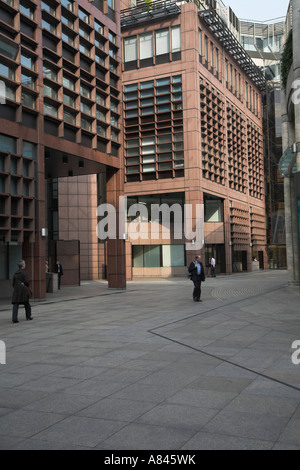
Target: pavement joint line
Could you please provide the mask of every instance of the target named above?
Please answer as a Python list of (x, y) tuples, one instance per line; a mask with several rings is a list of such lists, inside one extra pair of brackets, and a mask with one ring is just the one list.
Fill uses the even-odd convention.
[[(203, 350), (187, 344), (183, 342), (173, 339), (165, 335), (161, 334), (156, 331), (167, 326), (174, 325), (188, 319), (209, 313), (234, 304), (242, 301), (246, 301), (252, 298), (254, 296), (251, 296), (241, 300), (236, 300), (230, 303), (225, 304), (214, 308), (209, 309), (203, 312), (199, 312), (190, 316), (161, 325), (152, 329), (148, 330), (149, 333), (171, 342), (182, 346), (226, 363), (247, 371), (255, 374), (259, 376), (272, 381), (293, 389), (300, 392), (300, 387), (284, 382), (280, 380), (244, 366), (236, 363), (225, 358), (207, 352)], [(270, 293), (277, 290), (277, 288), (262, 292), (258, 295), (265, 295), (266, 293)]]

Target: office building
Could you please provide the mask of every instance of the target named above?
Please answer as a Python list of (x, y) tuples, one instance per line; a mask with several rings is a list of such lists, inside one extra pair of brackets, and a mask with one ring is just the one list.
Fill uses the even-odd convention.
[[(124, 0), (121, 4), (121, 28), (123, 44), (123, 68), (125, 187), (129, 208), (138, 202), (149, 210), (152, 204), (204, 205), (204, 244), (201, 250), (206, 265), (212, 255), (217, 259), (217, 272), (228, 273), (267, 267), (262, 105), (262, 93), (266, 89), (264, 76), (245, 51), (236, 37), (217, 12), (217, 2), (175, 2), (170, 0), (129, 3)], [(156, 240), (148, 236), (150, 232), (145, 214), (130, 214), (129, 220), (144, 224), (138, 236), (130, 237), (126, 243), (127, 278), (138, 276), (159, 276), (182, 275), (195, 252), (186, 236), (177, 237), (174, 232), (175, 220), (168, 226), (159, 218), (150, 221), (159, 225)], [(197, 217), (194, 211), (191, 224), (196, 227)]]
[[(0, 0), (0, 74), (1, 88), (6, 93), (1, 97), (0, 114), (0, 275), (1, 288), (8, 284), (16, 268), (16, 262), (22, 257), (26, 261), (35, 297), (44, 297), (46, 290), (45, 260), (49, 260), (50, 269), (58, 256), (64, 267), (64, 277), (68, 283), (75, 284), (80, 281), (80, 253), (78, 239), (74, 240), (71, 227), (79, 191), (85, 206), (85, 212), (77, 215), (85, 228), (90, 217), (91, 198), (96, 207), (101, 198), (116, 205), (123, 190), (121, 139), (121, 90), (120, 79), (121, 71), (119, 6), (112, 0), (104, 1), (42, 0)], [(84, 249), (98, 259), (97, 269), (101, 270), (105, 263), (110, 287), (124, 287), (126, 282), (122, 270), (123, 240), (109, 240), (105, 251), (103, 243), (87, 236)], [(64, 208), (71, 236), (63, 240), (59, 232), (66, 232), (66, 227), (59, 227), (58, 206)], [(76, 177), (76, 182), (70, 180), (68, 190), (62, 191), (62, 201), (58, 201), (58, 186), (65, 177)], [(85, 178), (82, 184), (84, 188), (80, 191), (80, 177)]]

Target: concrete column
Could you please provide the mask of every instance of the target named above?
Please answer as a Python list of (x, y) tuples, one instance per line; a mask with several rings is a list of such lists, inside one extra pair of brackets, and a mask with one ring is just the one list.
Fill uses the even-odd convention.
[(298, 264), (299, 256), (298, 243), (297, 220), (297, 208), (295, 196), (294, 178), (284, 178), (284, 189), (285, 211), (286, 240), (286, 254), (287, 258), (288, 280), (288, 285), (297, 285), (299, 282), (299, 275)]
[[(293, 0), (293, 63), (293, 80), (298, 83), (300, 80), (300, 0)], [(300, 102), (294, 102), (295, 120), (295, 141), (297, 144), (297, 171), (300, 171)]]

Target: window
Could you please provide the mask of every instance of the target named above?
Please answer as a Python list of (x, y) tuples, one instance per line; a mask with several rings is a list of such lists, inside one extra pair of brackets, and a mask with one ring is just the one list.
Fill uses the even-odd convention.
[(43, 20), (42, 21), (42, 28), (44, 28), (51, 32), (51, 33), (56, 34), (57, 30), (56, 32), (56, 26), (47, 21)]
[(0, 134), (0, 150), (5, 152), (14, 153), (16, 152), (16, 139)]
[(81, 85), (80, 90), (81, 95), (85, 97), (90, 99), (91, 97), (91, 90), (87, 87), (83, 85)]
[(54, 81), (57, 81), (57, 72), (53, 69), (51, 67), (45, 66), (43, 68), (43, 77), (46, 78), (50, 79)]
[(104, 26), (96, 20), (94, 20), (94, 29), (100, 33), (100, 34), (104, 35)]
[(199, 29), (198, 34), (198, 46), (199, 54), (202, 58), (202, 31), (203, 30)]
[(141, 267), (145, 268), (150, 267), (166, 267), (181, 266), (185, 266), (185, 254), (184, 245), (133, 245), (132, 249), (133, 267)]
[(0, 37), (0, 53), (13, 60), (16, 60), (16, 58), (18, 51), (18, 45), (11, 42), (4, 37)]
[(26, 67), (32, 69), (30, 70), (34, 70), (35, 66), (35, 59), (30, 56), (23, 53), (21, 55), (21, 65), (25, 66)]
[(31, 19), (34, 19), (34, 8), (26, 4), (25, 2), (21, 1), (20, 2), (19, 7), (19, 11), (23, 14)]
[(73, 1), (69, 0), (61, 0), (61, 4), (66, 8), (71, 11), (73, 11)]
[(63, 96), (63, 103), (71, 107), (75, 107), (76, 103), (76, 100), (73, 96), (66, 93), (64, 93)]
[(85, 23), (89, 24), (89, 14), (85, 11), (80, 8), (78, 10), (79, 18), (85, 22)]
[(33, 109), (35, 109), (35, 97), (29, 93), (22, 91), (22, 104)]
[(137, 39), (136, 37), (132, 37), (130, 38), (126, 38), (124, 41), (124, 48), (125, 62), (136, 61), (137, 59)]
[(205, 222), (222, 222), (223, 220), (223, 204), (221, 199), (212, 198), (208, 197), (205, 197)]
[(0, 63), (0, 75), (5, 76), (3, 77), (9, 78), (13, 80), (15, 79), (15, 71), (12, 67), (2, 63)]
[(64, 117), (64, 121), (74, 125), (76, 125), (76, 113), (74, 113), (68, 110), (64, 110), (63, 117)]
[(62, 33), (62, 40), (69, 44), (69, 45), (74, 46), (75, 42), (74, 43), (74, 38), (70, 36), (70, 35), (63, 32)]
[(22, 151), (23, 156), (30, 158), (34, 160), (36, 159), (36, 145), (30, 142), (24, 141), (23, 142), (23, 153)]
[(156, 31), (155, 35), (156, 47), (156, 55), (168, 54), (169, 52), (169, 29), (165, 30)]
[(50, 104), (45, 102), (44, 105), (44, 114), (47, 114), (53, 117), (57, 118), (58, 116), (58, 110), (56, 106)]
[(44, 96), (48, 96), (54, 99), (57, 99), (57, 92), (56, 88), (53, 87), (49, 85), (44, 84), (43, 90)]
[(171, 32), (172, 36), (172, 53), (179, 52), (181, 49), (181, 34), (180, 25), (172, 28)]
[(91, 115), (92, 113), (92, 107), (89, 105), (83, 102), (81, 102), (81, 107), (80, 105), (81, 111), (82, 113), (83, 111), (83, 113)]
[(140, 35), (139, 40), (139, 56), (140, 60), (151, 58), (153, 57), (153, 44), (152, 33), (146, 33), (148, 34)]
[(75, 80), (71, 78), (64, 75), (63, 78), (63, 86), (72, 90), (75, 90)]
[(44, 1), (42, 1), (41, 4), (42, 9), (46, 11), (54, 16), (56, 16), (56, 9), (52, 6), (51, 6), (47, 3)]

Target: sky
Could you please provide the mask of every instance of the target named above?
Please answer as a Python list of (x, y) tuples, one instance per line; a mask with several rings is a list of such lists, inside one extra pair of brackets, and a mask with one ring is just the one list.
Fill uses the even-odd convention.
[(274, 19), (279, 17), (286, 16), (287, 11), (289, 3), (289, 0), (223, 0), (223, 3), (228, 6), (230, 6), (233, 11), (239, 19), (245, 19), (263, 21)]

